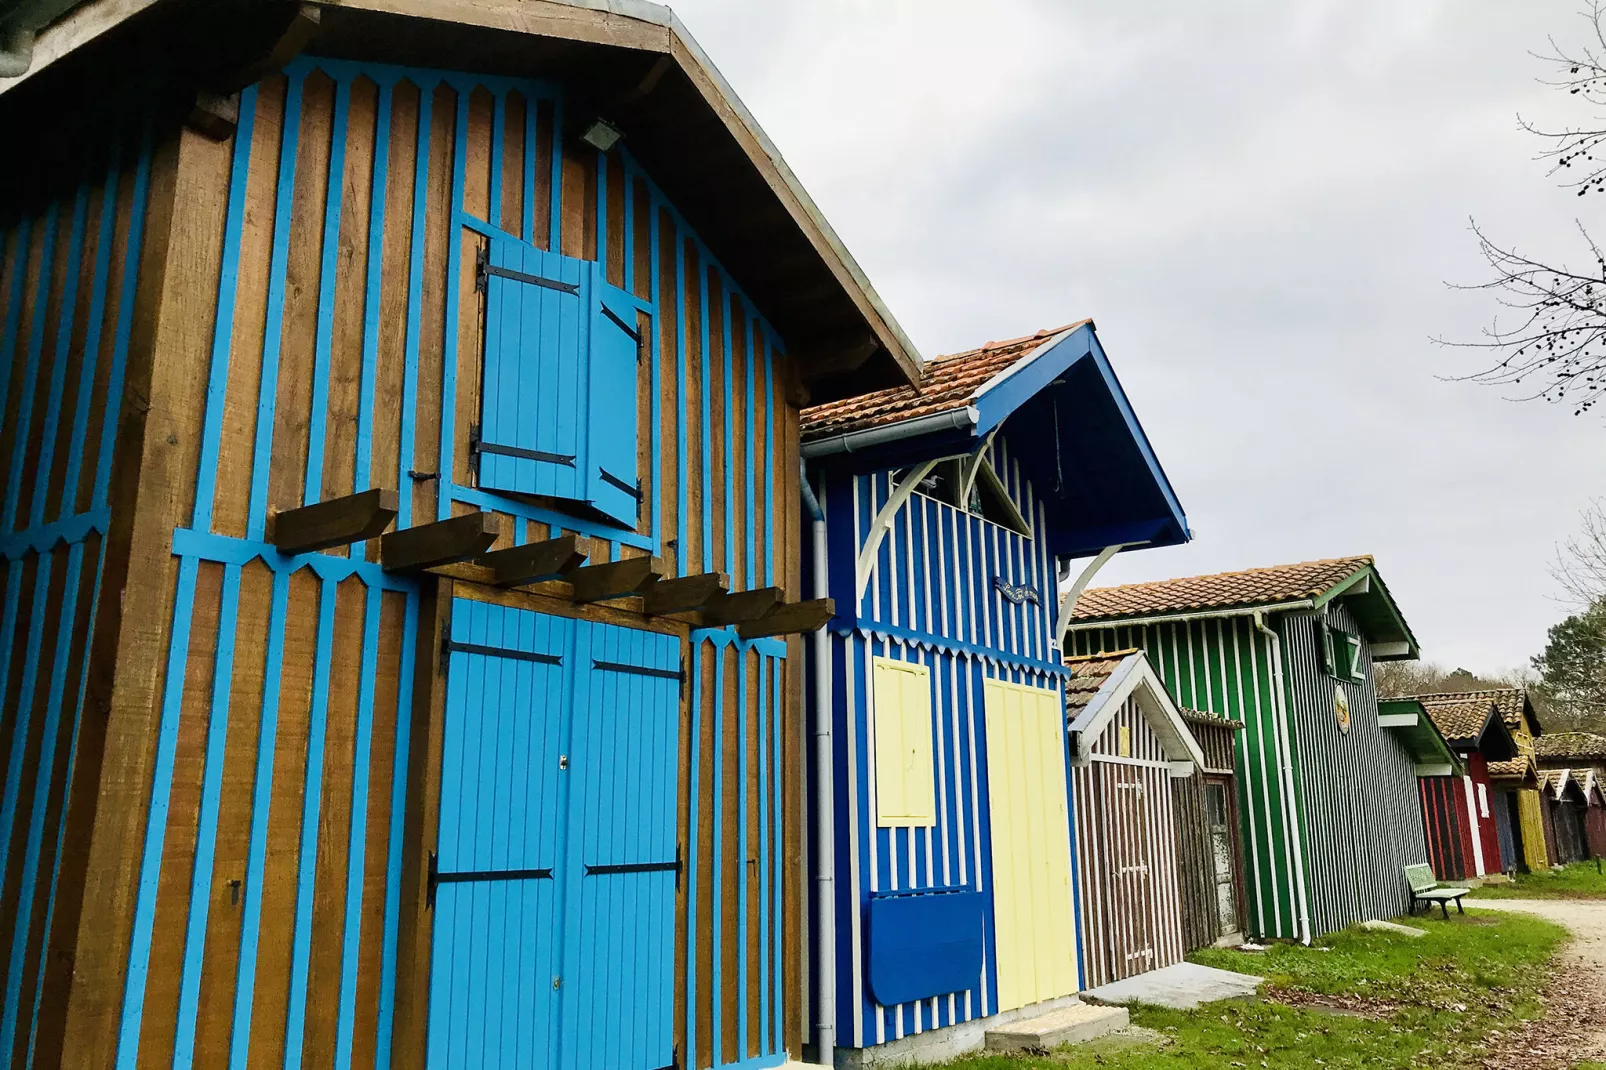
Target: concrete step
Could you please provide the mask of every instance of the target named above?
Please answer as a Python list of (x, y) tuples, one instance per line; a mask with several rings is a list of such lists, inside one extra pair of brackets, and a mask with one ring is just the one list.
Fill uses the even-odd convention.
[(1130, 1019), (1128, 1010), (1123, 1007), (1095, 1006), (1078, 1002), (1072, 1005), (1030, 1018), (1019, 1019), (985, 1033), (985, 1047), (989, 1050), (1027, 1050), (1048, 1051), (1065, 1045), (1085, 1042), (1126, 1027)]

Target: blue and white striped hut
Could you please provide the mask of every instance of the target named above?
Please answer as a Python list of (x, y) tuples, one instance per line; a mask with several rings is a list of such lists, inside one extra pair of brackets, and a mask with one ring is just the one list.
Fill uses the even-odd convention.
[[(1179, 544), (1190, 538), (1184, 514), (1097, 339), (1090, 320), (927, 363), (919, 387), (897, 387), (806, 409), (802, 418), (803, 454), (814, 499), (814, 595), (835, 598), (836, 616), (813, 650), (811, 710), (816, 745), (811, 869), (819, 892), (812, 921), (813, 1006), (820, 1060), (865, 1063), (885, 1058), (935, 1060), (978, 1045), (996, 1018), (1069, 1000), (1082, 986), (1062, 682), (1067, 673), (1057, 642), (1074, 590), (1121, 549)], [(1094, 561), (1062, 597), (1061, 570), (1078, 557)]]

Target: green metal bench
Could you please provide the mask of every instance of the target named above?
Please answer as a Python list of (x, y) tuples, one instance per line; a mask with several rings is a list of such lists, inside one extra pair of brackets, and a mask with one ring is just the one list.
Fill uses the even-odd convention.
[(1464, 914), (1464, 906), (1461, 901), (1470, 891), (1466, 888), (1442, 886), (1438, 884), (1430, 865), (1420, 864), (1403, 867), (1405, 876), (1409, 884), (1412, 898), (1411, 913), (1415, 915), (1418, 903), (1424, 904), (1429, 912), (1433, 903), (1438, 903), (1446, 919), (1448, 918), (1448, 904), (1454, 901), (1460, 913)]

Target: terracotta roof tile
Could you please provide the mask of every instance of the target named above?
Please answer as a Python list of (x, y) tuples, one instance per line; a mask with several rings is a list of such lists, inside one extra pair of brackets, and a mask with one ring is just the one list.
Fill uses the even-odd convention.
[(1456, 696), (1429, 694), (1414, 697), (1424, 706), (1433, 722), (1445, 739), (1453, 744), (1461, 743), (1474, 744), (1481, 735), (1494, 708), (1493, 700), (1488, 698), (1463, 698)]
[(805, 442), (964, 408), (979, 387), (1048, 341), (1092, 321), (1084, 320), (1057, 328), (1041, 330), (1031, 335), (988, 344), (970, 351), (936, 358), (924, 364), (919, 386), (900, 385), (806, 408), (801, 411), (801, 438)]
[(1536, 756), (1541, 758), (1606, 759), (1606, 736), (1583, 732), (1564, 732), (1537, 737), (1534, 742)]
[(1437, 700), (1489, 700), (1493, 702), (1508, 727), (1516, 728), (1520, 725), (1527, 698), (1525, 689), (1509, 688), (1445, 693), (1434, 696)]
[(1488, 775), (1492, 778), (1501, 778), (1520, 779), (1525, 777), (1529, 768), (1529, 759), (1523, 755), (1506, 761), (1487, 763)]
[(1241, 730), (1247, 727), (1241, 722), (1235, 721), (1212, 712), (1179, 707), (1179, 712), (1184, 720), (1190, 724), (1212, 726), (1233, 731)]
[(1065, 658), (1072, 675), (1065, 681), (1065, 700), (1067, 717), (1072, 720), (1084, 710), (1093, 697), (1126, 659), (1136, 653), (1136, 649)]
[(1072, 618), (1079, 622), (1263, 605), (1315, 597), (1372, 563), (1373, 557), (1367, 555), (1086, 590), (1077, 604)]

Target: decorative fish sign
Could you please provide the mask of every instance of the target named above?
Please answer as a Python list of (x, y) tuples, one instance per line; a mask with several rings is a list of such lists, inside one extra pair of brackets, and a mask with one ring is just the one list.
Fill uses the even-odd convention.
[(1027, 586), (1017, 586), (1009, 584), (1001, 577), (994, 576), (993, 583), (995, 589), (1006, 599), (1014, 605), (1020, 605), (1028, 601), (1036, 605), (1041, 605), (1039, 594), (1034, 588)]

